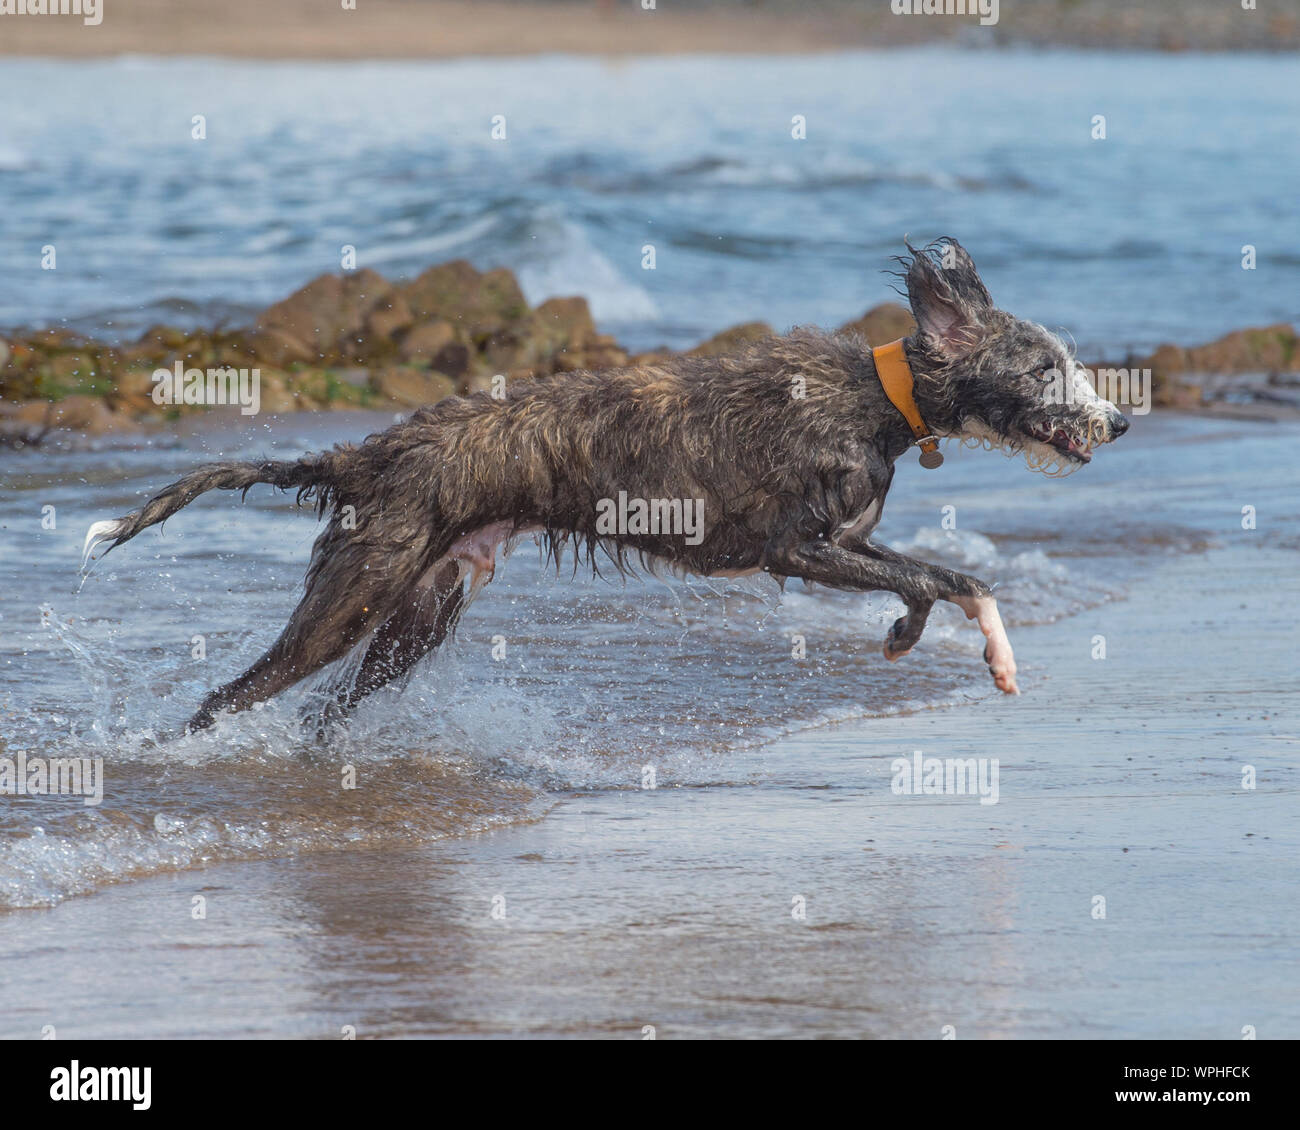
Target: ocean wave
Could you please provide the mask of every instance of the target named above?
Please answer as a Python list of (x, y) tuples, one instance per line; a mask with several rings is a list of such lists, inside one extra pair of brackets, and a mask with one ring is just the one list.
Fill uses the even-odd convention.
[(555, 296), (581, 295), (586, 297), (596, 321), (622, 322), (653, 321), (659, 317), (658, 307), (647, 290), (631, 280), (633, 271), (640, 271), (640, 245), (628, 247), (626, 265), (621, 269), (598, 250), (582, 226), (569, 218), (557, 206), (545, 205), (530, 212), (523, 221), (524, 230), (516, 234), (510, 241), (515, 250), (516, 274), (529, 302), (536, 303)]
[(435, 261), (436, 256), (443, 256), (461, 249), (472, 248), (476, 242), (490, 236), (501, 224), (500, 216), (484, 215), (449, 230), (442, 230), (434, 234), (397, 242), (380, 242), (358, 247), (357, 260), (359, 267), (376, 269), (388, 263), (418, 263), (424, 266)]
[[(538, 818), (547, 803), (534, 791), (518, 783), (489, 780), (460, 769), (412, 759), (384, 774), (360, 772), (355, 797), (324, 804), (317, 797), (336, 790), (335, 780), (322, 781), (314, 796), (282, 779), (277, 794), (269, 794), (264, 768), (258, 790), (233, 790), (228, 779), (220, 787), (241, 794), (238, 808), (228, 800), (218, 808), (176, 789), (167, 774), (148, 777), (107, 764), (104, 771), (119, 794), (124, 790), (138, 798), (128, 807), (75, 810), (78, 802), (43, 799), (43, 822), (16, 829), (9, 815), (0, 830), (0, 908), (45, 907), (113, 883), (228, 861), (284, 857), (307, 852), (421, 844)], [(292, 774), (299, 779), (310, 770), (299, 765)]]
[(579, 154), (549, 163), (543, 175), (549, 183), (605, 194), (637, 194), (676, 191), (713, 187), (745, 190), (792, 189), (809, 191), (882, 186), (930, 188), (945, 192), (1032, 191), (1035, 183), (1019, 173), (1005, 171), (990, 175), (954, 172), (878, 162), (831, 153), (796, 162), (754, 158), (737, 154), (703, 154), (648, 168), (629, 168), (626, 162), (615, 165), (601, 164), (588, 155)]
[(922, 527), (909, 539), (893, 546), (900, 552), (971, 573), (992, 584), (1005, 620), (1011, 625), (1051, 623), (1123, 596), (1124, 587), (1111, 576), (1071, 567), (1036, 548), (1005, 555), (988, 536), (975, 531)]

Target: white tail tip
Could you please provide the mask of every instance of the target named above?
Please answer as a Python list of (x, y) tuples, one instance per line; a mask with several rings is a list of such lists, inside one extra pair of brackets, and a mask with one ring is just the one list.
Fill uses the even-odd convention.
[(91, 561), (91, 555), (96, 546), (105, 540), (115, 540), (118, 536), (123, 527), (123, 519), (96, 522), (91, 525), (87, 533), (83, 547), (81, 570), (86, 571)]

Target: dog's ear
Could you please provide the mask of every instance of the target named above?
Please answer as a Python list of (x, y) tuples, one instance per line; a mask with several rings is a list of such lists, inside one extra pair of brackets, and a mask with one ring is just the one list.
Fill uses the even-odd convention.
[(956, 360), (973, 351), (982, 334), (985, 315), (993, 309), (991, 297), (981, 280), (970, 256), (957, 241), (944, 238), (919, 251), (907, 244), (912, 258), (906, 262), (905, 278), (909, 302), (920, 331), (935, 350), (948, 360)]

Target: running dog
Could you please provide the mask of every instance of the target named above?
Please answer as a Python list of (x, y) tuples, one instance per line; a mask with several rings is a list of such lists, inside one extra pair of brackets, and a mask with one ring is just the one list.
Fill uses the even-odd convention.
[[(949, 238), (897, 259), (917, 328), (912, 337), (873, 349), (858, 335), (800, 328), (721, 357), (682, 357), (597, 373), (573, 372), (513, 381), (500, 399), (486, 393), (446, 399), (363, 441), (292, 461), (220, 462), (198, 468), (125, 517), (92, 525), (85, 543), (86, 562), (101, 541), (115, 548), (213, 488), (242, 490), (263, 482), (313, 500), (328, 523), (314, 544), (302, 599), (278, 639), (246, 672), (207, 695), (187, 728), (206, 728), (220, 712), (247, 709), (356, 651), (356, 675), (334, 691), (336, 713), (346, 714), (368, 693), (405, 674), (452, 633), (469, 599), (492, 577), (498, 548), (523, 534), (538, 534), (547, 556), (558, 561), (566, 546), (593, 568), (599, 551), (622, 572), (635, 560), (712, 578), (764, 573), (853, 591), (885, 590), (899, 595), (908, 609), (886, 634), (884, 656), (896, 661), (918, 643), (935, 600), (956, 604), (987, 638), (984, 657), (999, 690), (1017, 694), (1015, 659), (990, 588), (982, 580), (904, 556), (871, 540), (899, 457), (918, 444), (923, 467), (938, 466), (937, 440), (951, 436), (1026, 455), (1034, 469), (1066, 471), (1090, 461), (1094, 447), (1123, 435), (1129, 421), (1096, 392), (1060, 338), (995, 307), (968, 253)], [(614, 498), (690, 501), (702, 519), (689, 538), (668, 523), (629, 523), (612, 533), (607, 519)]]

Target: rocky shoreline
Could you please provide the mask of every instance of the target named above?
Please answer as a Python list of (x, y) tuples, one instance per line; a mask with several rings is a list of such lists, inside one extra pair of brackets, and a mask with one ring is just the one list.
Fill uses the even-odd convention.
[[(609, 335), (598, 332), (584, 297), (560, 297), (530, 308), (512, 272), (503, 268), (481, 272), (462, 259), (431, 267), (412, 280), (394, 284), (370, 269), (320, 277), (264, 311), (251, 329), (189, 330), (158, 324), (129, 344), (111, 345), (58, 329), (0, 334), (0, 447), (36, 447), (58, 429), (90, 435), (147, 433), (194, 414), (221, 410), (208, 403), (167, 402), (154, 375), (161, 368), (180, 375), (211, 370), (259, 371), (257, 412), (271, 415), (337, 409), (409, 410), (451, 395), (493, 390), (495, 384), (581, 369), (599, 370), (672, 356), (669, 349), (632, 354)], [(1166, 343), (1149, 356), (1095, 362), (1088, 367), (1150, 371), (1154, 405), (1260, 416), (1300, 415), (1300, 339), (1292, 325), (1238, 330), (1206, 345), (1186, 347)], [(915, 326), (906, 307), (884, 302), (845, 326), (875, 345), (907, 335)], [(728, 328), (685, 353), (716, 355), (776, 331), (756, 321)]]

